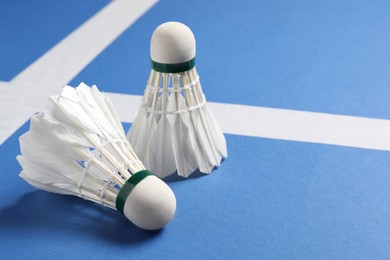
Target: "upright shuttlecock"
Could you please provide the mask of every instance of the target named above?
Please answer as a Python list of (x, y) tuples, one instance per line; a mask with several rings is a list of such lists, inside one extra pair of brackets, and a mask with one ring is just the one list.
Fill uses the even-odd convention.
[(193, 33), (186, 25), (176, 22), (168, 22), (159, 26), (154, 32), (151, 39), (151, 62), (152, 68), (139, 112), (128, 134), (128, 138), (134, 149), (145, 165), (154, 171), (159, 177), (164, 178), (177, 170), (179, 175), (187, 177), (197, 169), (204, 173), (210, 173), (215, 166), (219, 166), (223, 157), (227, 156), (226, 142), (223, 134), (214, 117), (207, 108), (206, 102), (195, 66), (195, 39)]
[(161, 228), (171, 220), (175, 212), (176, 206), (176, 199), (170, 188), (162, 181), (147, 170), (138, 158), (127, 140), (120, 121), (108, 97), (102, 94), (95, 86), (91, 88), (82, 83), (76, 89), (65, 85), (61, 95), (50, 98), (43, 112), (35, 115), (31, 118), (30, 130), (20, 137), (21, 155), (17, 158), (23, 169), (20, 176), (36, 188), (56, 193), (74, 195), (120, 211), (132, 222), (140, 228), (152, 230)]

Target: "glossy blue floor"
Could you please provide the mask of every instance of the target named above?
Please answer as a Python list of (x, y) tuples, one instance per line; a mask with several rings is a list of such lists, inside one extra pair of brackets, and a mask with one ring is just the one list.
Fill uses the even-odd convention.
[[(105, 258), (134, 259), (385, 259), (390, 257), (390, 112), (390, 28), (389, 3), (377, 0), (371, 1), (268, 1), (196, 1), (150, 0), (48, 1), (1, 0), (0, 6), (0, 179), (4, 186), (0, 189), (0, 259), (18, 258), (101, 259)], [(152, 32), (160, 24), (167, 21), (181, 21), (193, 29), (197, 42), (197, 67), (205, 94), (227, 138), (229, 157), (209, 175), (195, 174), (188, 179), (169, 177), (166, 181), (176, 194), (177, 212), (172, 222), (159, 232), (147, 232), (137, 228), (118, 212), (78, 198), (36, 190), (18, 176), (21, 169), (15, 158), (19, 153), (18, 137), (28, 129), (30, 116), (42, 109), (49, 95), (59, 93), (63, 85), (95, 84), (113, 99), (127, 132), (135, 115), (150, 72), (149, 45)]]

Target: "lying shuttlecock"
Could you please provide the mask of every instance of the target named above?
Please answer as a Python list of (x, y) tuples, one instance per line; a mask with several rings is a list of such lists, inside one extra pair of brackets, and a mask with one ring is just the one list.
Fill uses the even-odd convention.
[(176, 199), (171, 189), (162, 181), (147, 170), (138, 158), (127, 140), (121, 123), (108, 97), (102, 94), (95, 86), (91, 88), (82, 83), (76, 88), (65, 86), (61, 94), (50, 98), (43, 112), (32, 117), (29, 131), (20, 137), (21, 155), (17, 158), (23, 169), (20, 176), (36, 188), (56, 193), (74, 195), (120, 211), (132, 222), (139, 227), (144, 229), (153, 230), (161, 228), (171, 220), (175, 212), (176, 206)]
[(143, 162), (160, 177), (163, 178), (177, 171), (178, 175), (187, 177), (197, 169), (204, 173), (210, 173), (215, 166), (219, 166), (222, 158), (227, 156), (226, 142), (223, 134), (214, 117), (207, 108), (206, 102), (195, 66), (195, 39), (193, 33), (186, 25), (176, 22), (168, 22), (159, 26), (154, 32), (151, 39), (151, 60), (152, 68), (140, 109), (136, 118), (128, 134), (128, 138), (135, 151)]

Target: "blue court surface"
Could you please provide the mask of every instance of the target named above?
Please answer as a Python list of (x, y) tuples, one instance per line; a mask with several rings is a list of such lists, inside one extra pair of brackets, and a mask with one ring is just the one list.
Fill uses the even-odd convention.
[[(65, 1), (33, 0), (0, 0), (0, 147), (0, 259), (282, 259), (390, 259), (390, 110), (390, 2), (377, 0), (367, 1), (251, 0), (245, 1), (103, 0)], [(229, 157), (209, 175), (196, 174), (187, 179), (171, 177), (166, 180), (177, 197), (177, 212), (172, 222), (159, 232), (147, 232), (137, 228), (118, 212), (79, 198), (59, 195), (37, 190), (19, 178), (20, 167), (15, 158), (19, 153), (18, 137), (29, 129), (29, 116), (42, 109), (49, 95), (59, 93), (63, 85), (94, 84), (111, 96), (127, 131), (136, 114), (140, 99), (150, 72), (149, 43), (152, 32), (160, 24), (167, 21), (179, 21), (188, 25), (193, 31), (197, 40), (197, 67), (205, 94), (226, 135)]]

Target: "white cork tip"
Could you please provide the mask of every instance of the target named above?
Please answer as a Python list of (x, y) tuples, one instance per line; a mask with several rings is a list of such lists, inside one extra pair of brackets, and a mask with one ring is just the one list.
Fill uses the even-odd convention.
[(195, 39), (194, 35), (190, 29), (185, 25), (181, 23), (177, 22), (166, 22), (157, 27), (153, 33), (151, 40), (151, 45), (150, 49), (151, 55), (151, 59), (155, 62), (166, 64), (174, 64), (186, 62), (194, 58), (195, 57), (196, 47)]
[(124, 215), (133, 223), (140, 228), (148, 230), (156, 230), (165, 226), (174, 216), (176, 209), (176, 199), (172, 191), (167, 184), (155, 176), (152, 175), (147, 177), (137, 184), (131, 192), (126, 200), (124, 207)]

